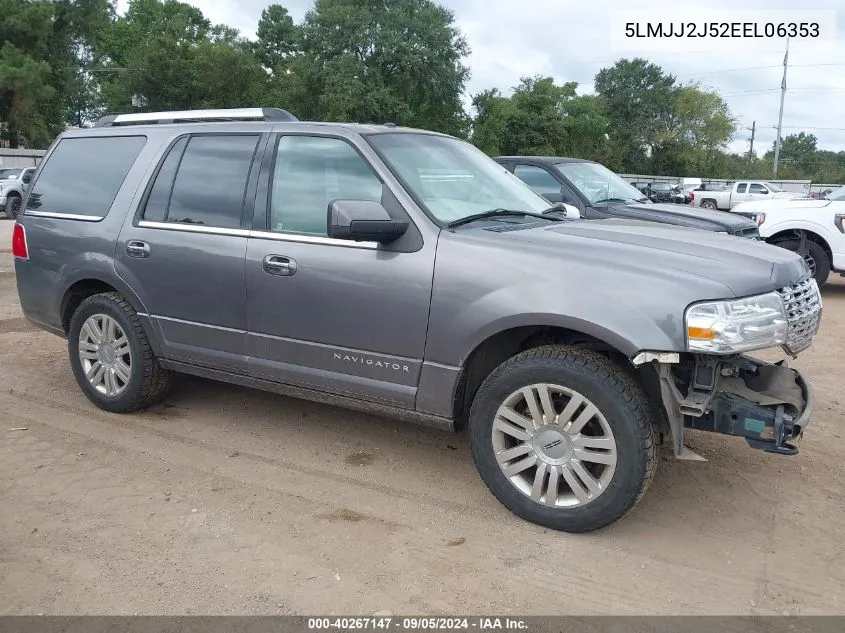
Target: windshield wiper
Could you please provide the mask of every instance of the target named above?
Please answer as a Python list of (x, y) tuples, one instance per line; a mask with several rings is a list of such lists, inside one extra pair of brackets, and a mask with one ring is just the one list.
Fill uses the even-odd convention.
[(497, 217), (512, 216), (521, 216), (534, 217), (551, 221), (560, 221), (563, 219), (548, 215), (544, 215), (537, 213), (499, 208), (467, 216), (453, 221), (447, 224), (447, 228), (453, 228), (479, 220)]
[(593, 204), (611, 203), (616, 202), (622, 202), (622, 203), (630, 201), (639, 201), (633, 198), (629, 198), (613, 197), (614, 198), (609, 198), (598, 200), (592, 203)]

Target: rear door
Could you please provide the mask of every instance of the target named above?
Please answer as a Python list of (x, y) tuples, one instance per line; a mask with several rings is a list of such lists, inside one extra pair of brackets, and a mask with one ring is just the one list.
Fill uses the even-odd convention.
[(257, 133), (184, 134), (171, 143), (149, 184), (135, 217), (130, 216), (120, 235), (115, 258), (117, 271), (135, 290), (149, 312), (149, 317), (160, 332), (164, 356), (172, 360), (230, 371), (246, 372), (246, 311), (245, 260), (248, 230), (244, 223), (245, 212), (252, 214), (252, 205), (247, 194), (257, 179), (257, 156), (267, 137)]

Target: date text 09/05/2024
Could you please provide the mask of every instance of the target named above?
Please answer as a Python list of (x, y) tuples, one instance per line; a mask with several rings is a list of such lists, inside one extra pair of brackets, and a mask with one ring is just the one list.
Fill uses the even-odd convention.
[(364, 630), (368, 629), (429, 630), (527, 630), (527, 624), (524, 620), (516, 618), (482, 617), (469, 618), (465, 617), (403, 617), (374, 616), (364, 617), (307, 618), (307, 630)]
[(664, 22), (652, 23), (628, 22), (625, 26), (625, 38), (775, 38), (820, 38), (820, 25), (816, 22), (783, 22), (779, 23), (769, 22), (764, 23), (750, 22)]

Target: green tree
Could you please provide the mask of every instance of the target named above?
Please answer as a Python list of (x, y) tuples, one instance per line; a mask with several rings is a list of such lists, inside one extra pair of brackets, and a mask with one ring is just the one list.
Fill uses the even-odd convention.
[(603, 159), (606, 140), (607, 119), (602, 115), (597, 99), (593, 96), (580, 96), (576, 94), (577, 84), (572, 81), (558, 86), (551, 77), (523, 77), (507, 99), (497, 90), (484, 91), (473, 98), (473, 107), (476, 113), (473, 123), (472, 142), (489, 154), (563, 155), (595, 159)]
[(110, 9), (107, 0), (0, 0), (0, 103), (0, 119), (3, 123), (2, 135), (13, 147), (23, 143), (33, 146), (44, 146), (72, 120), (71, 110), (82, 111), (88, 107), (80, 101), (92, 98), (91, 87), (80, 80), (85, 57), (95, 41), (100, 28), (107, 22)]
[(618, 159), (624, 170), (631, 172), (640, 171), (647, 167), (649, 155), (664, 150), (666, 145), (673, 142), (672, 130), (675, 124), (675, 104), (678, 90), (674, 76), (664, 73), (660, 67), (641, 58), (619, 60), (611, 67), (600, 70), (595, 77), (595, 90), (601, 99), (604, 114), (609, 122), (608, 133)]
[(103, 102), (107, 111), (158, 110), (253, 106), (264, 102), (269, 92), (267, 75), (252, 51), (252, 45), (243, 40), (234, 29), (221, 25), (213, 26), (199, 9), (177, 0), (131, 0), (125, 14), (115, 19), (99, 38), (97, 56), (102, 78), (101, 91)]
[(290, 61), (300, 52), (300, 31), (285, 7), (274, 3), (263, 10), (256, 31), (257, 38), (254, 47), (255, 54), (264, 67), (276, 73), (285, 71), (288, 67)]
[[(817, 138), (814, 134), (802, 132), (791, 134), (782, 138), (779, 159), (785, 169), (791, 167), (798, 173), (810, 173), (817, 160)], [(773, 142), (771, 150), (766, 153), (765, 158), (774, 160), (775, 142)], [(783, 168), (779, 165), (779, 171)]]
[(307, 13), (302, 26), (302, 60), (293, 70), (302, 80), (307, 97), (302, 102), (302, 116), (323, 120), (370, 122), (392, 122), (461, 135), (466, 133), (467, 119), (462, 106), (461, 96), (469, 72), (461, 60), (469, 53), (466, 42), (454, 23), (454, 13), (429, 0), (317, 0), (313, 9)]

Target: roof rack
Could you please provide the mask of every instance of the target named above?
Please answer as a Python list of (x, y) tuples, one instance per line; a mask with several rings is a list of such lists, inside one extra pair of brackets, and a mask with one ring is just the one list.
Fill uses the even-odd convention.
[(289, 112), (278, 108), (239, 108), (235, 109), (213, 109), (122, 114), (102, 116), (93, 127), (111, 127), (128, 125), (177, 123), (246, 120), (271, 121), (297, 121), (298, 119)]

